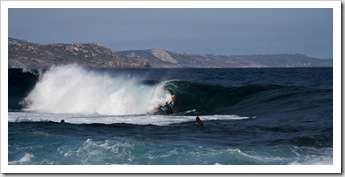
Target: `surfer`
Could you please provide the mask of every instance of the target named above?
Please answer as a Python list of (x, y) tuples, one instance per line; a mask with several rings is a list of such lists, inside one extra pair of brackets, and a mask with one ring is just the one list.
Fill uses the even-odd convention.
[(173, 109), (174, 105), (173, 103), (175, 94), (174, 96), (174, 93), (172, 96), (171, 94), (171, 99), (172, 99), (169, 104), (167, 101), (164, 106), (161, 107), (161, 110), (167, 112), (165, 113), (172, 114), (173, 113)]
[(203, 124), (200, 118), (198, 117), (200, 116), (197, 116), (195, 121), (194, 124), (198, 126), (203, 126)]
[(167, 113), (172, 114), (173, 110), (173, 105), (172, 100), (167, 106)]

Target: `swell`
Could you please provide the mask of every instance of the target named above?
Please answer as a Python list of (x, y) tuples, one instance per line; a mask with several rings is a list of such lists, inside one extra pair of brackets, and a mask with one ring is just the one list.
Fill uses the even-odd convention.
[[(46, 121), (35, 122), (31, 121), (15, 122), (9, 122), (9, 135), (13, 138), (11, 141), (29, 141), (31, 138), (23, 138), (22, 140), (17, 136), (10, 135), (19, 134), (22, 136), (28, 136), (27, 130), (31, 130), (30, 135), (49, 136), (52, 138), (60, 136), (94, 138), (102, 138), (106, 137), (111, 138), (117, 136), (124, 136), (128, 137), (135, 136), (142, 136), (170, 142), (172, 139), (178, 141), (179, 139), (184, 141), (189, 138), (190, 141), (197, 140), (198, 143), (206, 142), (212, 142), (213, 145), (227, 146), (250, 145), (248, 144), (268, 146), (278, 146), (284, 144), (288, 144), (301, 147), (315, 147), (319, 148), (332, 147), (333, 143), (332, 127), (320, 127), (318, 131), (310, 131), (314, 125), (307, 127), (298, 127), (298, 125), (291, 126), (265, 125), (257, 126), (259, 125), (246, 124), (246, 119), (239, 121), (233, 121), (225, 123), (228, 120), (211, 120), (205, 121), (205, 126), (201, 127), (193, 126), (192, 121), (182, 122), (176, 124), (172, 124), (165, 126), (160, 126), (149, 124), (145, 125), (141, 125), (121, 123), (106, 124), (100, 123), (85, 123), (81, 124), (65, 123)], [(245, 141), (238, 141), (245, 138)]]

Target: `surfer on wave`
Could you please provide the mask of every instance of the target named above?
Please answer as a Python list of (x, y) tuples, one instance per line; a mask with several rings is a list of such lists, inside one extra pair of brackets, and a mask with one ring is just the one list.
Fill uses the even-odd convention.
[(171, 100), (169, 104), (167, 101), (165, 105), (161, 107), (161, 110), (167, 112), (165, 113), (172, 114), (173, 113), (173, 109), (174, 105), (173, 103), (175, 95), (173, 95), (175, 94), (171, 95)]
[(166, 102), (165, 106), (161, 107), (163, 108), (161, 109), (169, 114), (173, 113), (173, 106), (174, 106), (172, 102), (172, 100), (170, 103)]

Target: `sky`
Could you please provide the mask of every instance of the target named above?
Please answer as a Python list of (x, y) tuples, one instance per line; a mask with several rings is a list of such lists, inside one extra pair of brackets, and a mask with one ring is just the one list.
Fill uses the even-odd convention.
[(333, 9), (321, 8), (210, 8), (205, 9), (195, 8), (142, 9), (126, 8), (91, 9), (73, 8), (9, 8), (8, 19), (8, 29), (9, 37), (21, 39), (40, 44), (57, 43), (83, 43), (94, 42), (107, 47), (115, 51), (157, 49), (164, 49), (181, 52), (204, 54), (235, 55), (262, 54), (301, 53), (311, 57), (322, 58), (333, 58)]

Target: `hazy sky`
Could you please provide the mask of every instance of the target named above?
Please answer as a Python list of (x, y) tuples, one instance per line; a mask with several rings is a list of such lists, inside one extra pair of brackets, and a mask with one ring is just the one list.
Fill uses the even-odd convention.
[(57, 43), (96, 42), (117, 51), (137, 49), (151, 49), (155, 48), (172, 50), (182, 52), (234, 55), (239, 54), (267, 54), (290, 53), (302, 53), (312, 57), (325, 58), (332, 58), (333, 40), (333, 22), (332, 9), (286, 9), (282, 8), (260, 9), (243, 9), (239, 8), (211, 9), (100, 9), (35, 9), (9, 9), (9, 37), (20, 39), (42, 44)]

